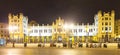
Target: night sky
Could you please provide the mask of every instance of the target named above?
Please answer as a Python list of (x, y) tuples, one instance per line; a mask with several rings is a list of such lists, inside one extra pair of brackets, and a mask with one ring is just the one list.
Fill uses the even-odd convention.
[(113, 10), (115, 10), (116, 14), (116, 19), (120, 19), (120, 1), (118, 0), (4, 0), (0, 0), (0, 22), (4, 22), (7, 23), (8, 21), (8, 13), (12, 13), (16, 14), (20, 12), (21, 12), (26, 16), (28, 16), (29, 20), (29, 21), (34, 20), (40, 24), (50, 24), (58, 18), (59, 16), (63, 18), (67, 22), (82, 23), (93, 23), (94, 18), (93, 20), (95, 14), (100, 10), (107, 12)]

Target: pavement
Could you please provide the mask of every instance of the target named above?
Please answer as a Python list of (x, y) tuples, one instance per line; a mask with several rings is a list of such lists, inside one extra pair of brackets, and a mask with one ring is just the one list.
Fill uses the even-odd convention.
[(75, 49), (71, 48), (65, 48), (67, 49), (62, 48), (0, 48), (0, 55), (120, 55), (120, 49), (116, 49), (106, 48), (73, 48)]
[[(117, 43), (110, 43), (106, 44), (108, 45), (108, 48), (102, 48), (104, 47), (100, 48), (86, 48), (86, 44), (84, 42), (83, 47), (84, 48), (80, 48), (77, 46), (78, 47), (73, 46), (73, 48), (71, 48), (65, 47), (67, 48), (62, 47), (62, 44), (56, 44), (57, 46), (58, 47), (50, 47), (50, 44), (48, 43), (45, 44), (45, 47), (39, 47), (38, 49), (38, 44), (36, 43), (28, 43), (26, 48), (24, 48), (24, 44), (22, 43), (15, 43), (15, 47), (13, 49), (12, 45), (14, 44), (11, 43), (9, 43), (5, 46), (0, 47), (0, 55), (120, 55), (120, 49), (117, 48)], [(60, 45), (60, 48), (59, 46)]]

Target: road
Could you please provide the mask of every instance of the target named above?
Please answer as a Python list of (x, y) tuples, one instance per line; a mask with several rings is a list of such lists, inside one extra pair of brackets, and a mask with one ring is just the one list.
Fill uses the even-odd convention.
[(66, 48), (0, 48), (0, 55), (120, 55), (120, 49), (116, 49), (102, 48), (76, 48), (72, 49)]

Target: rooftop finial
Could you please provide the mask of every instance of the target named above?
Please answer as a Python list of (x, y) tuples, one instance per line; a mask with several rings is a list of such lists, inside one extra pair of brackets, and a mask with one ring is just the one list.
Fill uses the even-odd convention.
[(59, 15), (58, 19), (61, 20), (61, 17)]

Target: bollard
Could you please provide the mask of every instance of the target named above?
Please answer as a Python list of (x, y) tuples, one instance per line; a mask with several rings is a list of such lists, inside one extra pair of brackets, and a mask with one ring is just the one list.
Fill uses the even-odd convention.
[(41, 44), (39, 42), (38, 47), (41, 47)]
[(27, 43), (24, 43), (24, 47), (27, 47)]
[(118, 43), (118, 49), (120, 49), (120, 43)]
[(70, 48), (72, 48), (72, 44), (70, 44)]
[(87, 42), (86, 44), (86, 48), (88, 48), (89, 47)]
[(57, 44), (53, 43), (53, 47), (56, 47), (56, 45)]
[(104, 44), (104, 48), (107, 48), (107, 44)]
[(15, 43), (13, 41), (13, 47), (15, 47)]
[(65, 43), (63, 43), (63, 47), (67, 47), (67, 44)]
[(53, 47), (53, 43), (50, 43), (50, 47)]

